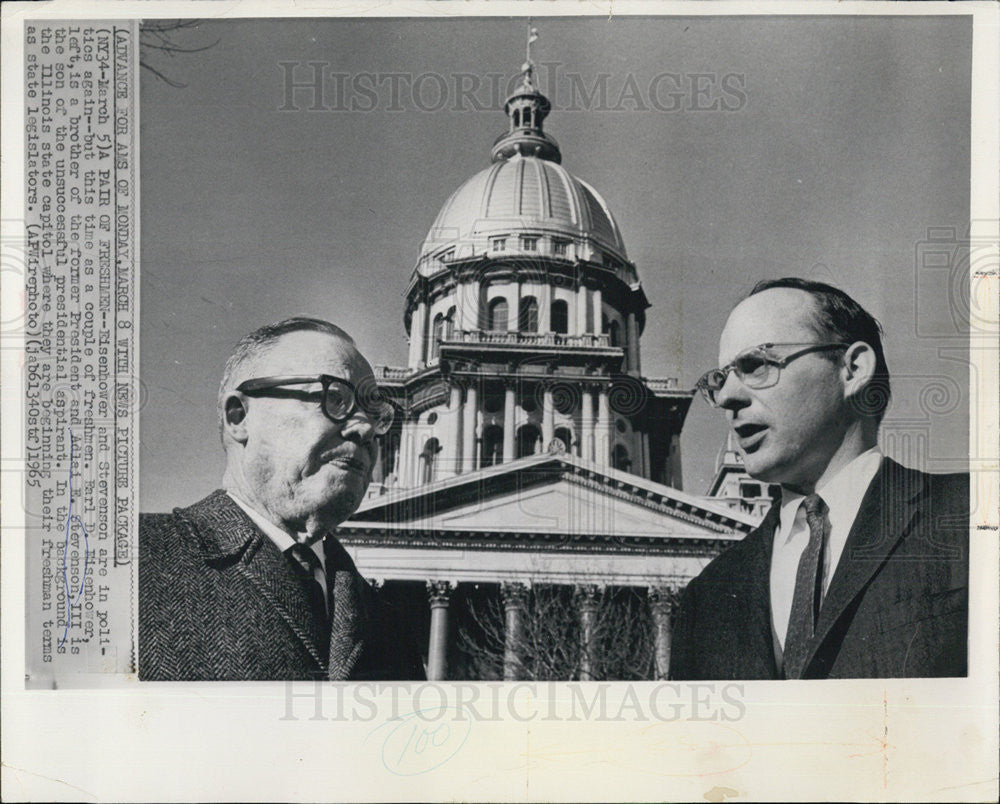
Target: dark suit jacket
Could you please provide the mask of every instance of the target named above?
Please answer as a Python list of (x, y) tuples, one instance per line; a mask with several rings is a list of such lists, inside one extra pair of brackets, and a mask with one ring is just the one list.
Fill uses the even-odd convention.
[(310, 607), (308, 595), (287, 558), (226, 493), (220, 490), (187, 509), (176, 509), (170, 514), (140, 515), (139, 540), (139, 678), (146, 680), (424, 679), (422, 662), (387, 605), (378, 599), (376, 591), (362, 579), (344, 548), (332, 537), (324, 541), (332, 628), (325, 629)]
[[(969, 475), (927, 475), (885, 459), (866, 493), (823, 602), (803, 678), (879, 678), (967, 676)], [(673, 636), (670, 677), (676, 680), (775, 679), (782, 677), (773, 658), (769, 580), (772, 540), (779, 518), (776, 504), (756, 530), (711, 562), (681, 595)]]

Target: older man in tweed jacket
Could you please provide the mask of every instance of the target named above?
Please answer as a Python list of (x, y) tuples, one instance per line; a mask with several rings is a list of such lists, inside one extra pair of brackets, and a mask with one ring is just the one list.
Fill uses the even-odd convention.
[(392, 407), (379, 394), (370, 366), (344, 331), (318, 319), (295, 318), (262, 328), (242, 339), (226, 367), (219, 395), (220, 422), (227, 461), (222, 489), (188, 508), (140, 517), (139, 560), (139, 676), (144, 680), (423, 679), (424, 673), (419, 657), (390, 608), (360, 576), (345, 550), (330, 533), (359, 506), (371, 475), (376, 439), (392, 424)]

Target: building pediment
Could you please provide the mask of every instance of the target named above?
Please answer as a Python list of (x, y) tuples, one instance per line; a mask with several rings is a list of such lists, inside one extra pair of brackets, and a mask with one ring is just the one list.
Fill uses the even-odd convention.
[(738, 540), (753, 527), (753, 521), (725, 507), (648, 480), (566, 454), (541, 454), (369, 499), (340, 529), (343, 536), (364, 532), (457, 539), (468, 542), (527, 540), (540, 545), (550, 542), (566, 545), (617, 541), (621, 544), (680, 547), (683, 542), (727, 541)]

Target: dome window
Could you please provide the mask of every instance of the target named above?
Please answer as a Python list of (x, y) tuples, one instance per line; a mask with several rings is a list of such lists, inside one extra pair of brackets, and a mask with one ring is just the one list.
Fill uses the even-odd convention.
[(618, 347), (622, 346), (621, 329), (621, 325), (616, 319), (610, 322), (609, 332), (610, 340), (610, 345), (613, 347)]
[(536, 236), (521, 236), (521, 246), (523, 251), (537, 251), (539, 238)]
[(492, 424), (484, 428), (481, 443), (481, 451), (480, 468), (496, 465), (502, 463), (503, 432), (503, 428), (498, 425)]
[(489, 330), (494, 331), (507, 331), (508, 327), (508, 308), (507, 301), (502, 298), (496, 298), (490, 302), (488, 310), (489, 314), (488, 325)]
[(570, 451), (573, 445), (573, 441), (572, 434), (569, 428), (563, 427), (555, 428), (554, 438), (562, 442), (566, 452)]
[(541, 431), (533, 424), (529, 423), (521, 426), (516, 433), (516, 458), (526, 457), (541, 452)]
[(566, 257), (568, 252), (568, 241), (557, 239), (553, 241), (553, 253), (555, 256)]
[(491, 250), (495, 252), (502, 252), (506, 251), (506, 243), (507, 241), (505, 237), (499, 237), (491, 239)]
[(420, 472), (422, 483), (430, 483), (434, 481), (437, 456), (441, 451), (441, 446), (437, 438), (432, 437), (425, 443), (424, 448), (419, 457), (420, 463)]
[(562, 334), (568, 333), (568, 306), (566, 300), (557, 300), (552, 302), (551, 309), (551, 328), (552, 332)]
[(518, 329), (523, 332), (534, 333), (538, 332), (538, 301), (533, 297), (529, 296), (521, 299), (520, 304)]
[(434, 360), (438, 357), (440, 344), (445, 332), (445, 319), (443, 315), (438, 313), (433, 320), (432, 331), (432, 337), (430, 345), (430, 360)]
[(456, 314), (456, 307), (453, 306), (449, 308), (444, 320), (443, 340), (448, 341), (453, 340), (455, 327), (454, 326)]
[(614, 468), (621, 471), (630, 472), (632, 463), (627, 448), (620, 444), (614, 447), (612, 459)]

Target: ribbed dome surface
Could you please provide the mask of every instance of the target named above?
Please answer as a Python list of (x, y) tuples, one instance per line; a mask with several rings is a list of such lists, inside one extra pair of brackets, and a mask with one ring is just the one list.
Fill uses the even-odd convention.
[(569, 174), (559, 163), (531, 156), (518, 156), (495, 164), (473, 176), (454, 192), (441, 209), (421, 249), (421, 259), (455, 248), (457, 256), (469, 256), (485, 249), (491, 236), (527, 233), (564, 238), (589, 245), (592, 249), (610, 253), (624, 260), (627, 256), (619, 229), (606, 203), (591, 186)]

